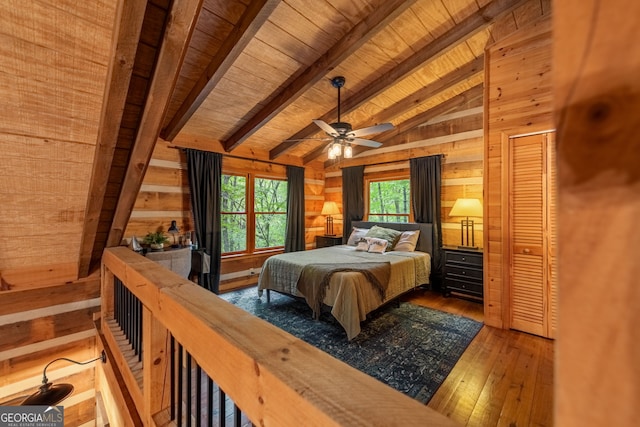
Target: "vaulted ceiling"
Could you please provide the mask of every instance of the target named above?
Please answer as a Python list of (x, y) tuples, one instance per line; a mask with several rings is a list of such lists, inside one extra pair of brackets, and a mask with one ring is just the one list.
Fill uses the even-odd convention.
[[(0, 269), (24, 267), (41, 262), (43, 248), (33, 249), (46, 236), (55, 238), (44, 253), (55, 253), (59, 264), (79, 267), (78, 277), (85, 276), (106, 247), (119, 244), (158, 137), (176, 146), (196, 148), (250, 158), (320, 168), (327, 167), (324, 134), (312, 121), (337, 122), (337, 92), (330, 80), (339, 74), (347, 79), (341, 91), (340, 120), (358, 129), (390, 121), (396, 129), (366, 137), (401, 150), (411, 131), (435, 116), (451, 112), (472, 101), (481, 102), (485, 47), (550, 12), (550, 0), (128, 0), (73, 3), (56, 0), (25, 2), (13, 0), (2, 3), (0, 82), (5, 104), (0, 140), (8, 159), (2, 173), (5, 202), (0, 213), (16, 223), (2, 223), (4, 232), (21, 237), (21, 252), (0, 242)], [(54, 241), (67, 241), (64, 252)], [(42, 212), (32, 210), (36, 199)]]
[(331, 85), (330, 78), (340, 75), (347, 79), (341, 93), (341, 120), (351, 123), (354, 129), (391, 121), (396, 130), (370, 137), (385, 143), (401, 143), (401, 134), (427, 120), (435, 108), (446, 102), (437, 112), (441, 114), (454, 109), (464, 101), (482, 95), (484, 47), (548, 11), (550, 2), (517, 0), (349, 0), (225, 1), (204, 0), (163, 122), (161, 137), (187, 147), (195, 140), (208, 143), (212, 150), (245, 154), (248, 147), (254, 152), (264, 152), (273, 161), (307, 164), (322, 157), (327, 142), (312, 139), (326, 136), (311, 120), (321, 119), (328, 123), (337, 121), (337, 90)]

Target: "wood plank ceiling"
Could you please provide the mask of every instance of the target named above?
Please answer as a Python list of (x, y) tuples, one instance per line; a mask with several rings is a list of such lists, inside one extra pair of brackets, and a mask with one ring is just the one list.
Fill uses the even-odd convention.
[[(42, 162), (61, 153), (77, 162), (73, 182), (88, 183), (88, 188), (69, 193), (66, 185), (50, 183), (50, 193), (71, 197), (67, 214), (79, 218), (63, 237), (70, 243), (58, 259), (78, 267), (77, 277), (84, 277), (98, 261), (104, 247), (119, 244), (158, 135), (180, 147), (192, 147), (282, 163), (327, 168), (325, 142), (311, 139), (325, 136), (311, 120), (320, 119), (330, 123), (337, 120), (337, 91), (329, 82), (337, 74), (347, 77), (342, 93), (341, 120), (351, 123), (354, 129), (391, 121), (397, 129), (368, 137), (384, 143), (385, 148), (405, 143), (407, 133), (433, 116), (453, 111), (461, 104), (482, 97), (484, 47), (550, 11), (550, 0), (130, 0), (90, 2), (93, 6), (68, 1), (42, 0), (36, 4), (11, 0), (3, 4), (2, 46), (13, 46), (0, 52), (4, 63), (0, 79), (4, 93), (12, 94), (11, 88), (26, 89), (9, 99), (17, 107), (35, 99), (35, 104), (26, 106), (33, 118), (30, 123), (22, 113), (6, 114), (1, 143), (27, 144), (15, 136), (58, 144), (42, 149)], [(6, 171), (15, 185), (9, 192), (29, 193), (28, 183), (16, 182), (25, 161), (16, 159)], [(0, 257), (0, 270), (30, 265), (39, 255), (33, 250), (28, 261)], [(70, 61), (28, 62), (28, 56), (67, 55)], [(29, 198), (18, 199), (10, 207), (11, 212), (29, 212)], [(52, 176), (65, 176), (66, 162), (51, 162)], [(34, 127), (43, 113), (50, 114), (54, 128)], [(37, 81), (47, 81), (57, 92), (45, 91)], [(57, 223), (44, 217), (38, 221), (46, 228)], [(69, 109), (66, 102), (75, 98), (83, 104)], [(43, 232), (33, 231), (30, 241), (32, 245)], [(44, 49), (39, 55), (24, 48)], [(11, 76), (23, 75), (22, 85)], [(42, 90), (39, 97), (29, 93)], [(47, 18), (54, 13), (54, 24)]]

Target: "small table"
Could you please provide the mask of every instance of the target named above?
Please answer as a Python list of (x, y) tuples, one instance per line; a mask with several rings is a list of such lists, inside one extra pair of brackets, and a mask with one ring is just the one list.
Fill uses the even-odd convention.
[(147, 251), (145, 255), (148, 258), (164, 266), (168, 269), (176, 273), (185, 278), (188, 278), (191, 268), (191, 248), (167, 248), (160, 251)]
[(341, 245), (342, 243), (342, 236), (332, 236), (324, 235), (322, 236), (316, 236), (316, 248), (328, 247), (332, 246)]

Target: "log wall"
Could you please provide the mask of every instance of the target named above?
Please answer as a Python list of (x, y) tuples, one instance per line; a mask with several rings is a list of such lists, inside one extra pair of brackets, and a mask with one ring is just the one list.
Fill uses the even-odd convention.
[(640, 14), (640, 3), (621, 0), (566, 0), (554, 2), (554, 88), (555, 118), (558, 130), (559, 238), (559, 322), (556, 358), (556, 385), (555, 423), (559, 426), (632, 426), (638, 424), (638, 403), (640, 399), (640, 332), (637, 321), (640, 310), (640, 294), (638, 286), (640, 229), (636, 223), (640, 212), (640, 169), (638, 163), (640, 148), (640, 51), (638, 18)]
[[(87, 278), (71, 283), (4, 291), (0, 292), (0, 404), (20, 400), (36, 391), (41, 384), (44, 366), (54, 359), (64, 357), (83, 362), (96, 357), (96, 332), (93, 321), (94, 315), (100, 311), (100, 274), (95, 274)], [(51, 382), (70, 383), (74, 385), (74, 392), (65, 402), (65, 425), (74, 426), (95, 422), (95, 408), (94, 363), (82, 366), (58, 360), (47, 369), (47, 377)]]
[[(401, 179), (409, 178), (409, 158), (443, 154), (442, 171), (442, 223), (443, 245), (460, 245), (460, 227), (459, 218), (449, 216), (450, 210), (458, 197), (483, 199), (483, 142), (482, 119), (483, 111), (481, 98), (468, 103), (458, 111), (437, 117), (405, 136), (410, 142), (404, 145), (376, 150), (377, 154), (360, 156), (333, 166), (327, 170), (325, 194), (326, 199), (336, 201), (342, 213), (342, 167), (360, 165), (365, 165), (365, 179), (397, 178)], [(477, 246), (482, 246), (484, 228), (481, 219), (475, 224), (475, 241)], [(334, 228), (337, 234), (342, 234), (342, 216), (337, 216)], [(317, 230), (317, 234), (323, 234), (323, 221)]]
[(486, 114), (485, 119), (485, 160), (484, 207), (485, 229), (484, 304), (485, 324), (498, 327), (506, 327), (505, 317), (510, 311), (505, 297), (503, 276), (505, 266), (503, 249), (508, 238), (504, 230), (503, 204), (507, 200), (503, 190), (507, 177), (503, 176), (504, 166), (502, 161), (503, 147), (509, 136), (519, 135), (553, 129), (551, 82), (551, 19), (547, 16), (537, 22), (525, 27), (486, 50), (485, 85)]
[[(176, 220), (181, 234), (194, 230), (185, 152), (177, 147), (159, 139), (156, 145), (133, 210), (125, 232), (123, 244), (128, 244), (133, 235), (140, 240), (149, 232), (160, 230), (166, 232), (172, 220)], [(324, 172), (317, 169), (312, 165), (305, 167), (305, 204), (306, 244), (308, 248), (314, 248), (315, 234), (323, 234), (324, 218), (320, 215), (324, 199)], [(222, 259), (220, 291), (224, 291), (257, 284), (258, 274), (265, 259), (274, 253), (274, 252), (226, 258)], [(241, 158), (233, 156), (223, 156), (223, 172), (259, 172), (278, 178), (286, 178), (286, 166), (270, 162), (262, 158)]]

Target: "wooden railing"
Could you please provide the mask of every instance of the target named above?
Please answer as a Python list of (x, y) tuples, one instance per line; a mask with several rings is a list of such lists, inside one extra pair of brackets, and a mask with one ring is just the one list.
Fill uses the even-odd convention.
[[(101, 338), (110, 358), (104, 373), (106, 381), (98, 382), (102, 394), (109, 394), (105, 402), (113, 402), (106, 412), (124, 424), (172, 425), (170, 372), (171, 336), (195, 360), (197, 364), (249, 418), (255, 426), (368, 426), (372, 425), (389, 426), (453, 426), (452, 421), (386, 385), (334, 358), (314, 347), (229, 303), (210, 292), (126, 248), (108, 248), (103, 255), (102, 288)], [(114, 317), (114, 281), (116, 277), (142, 305), (141, 363), (130, 347)]]

